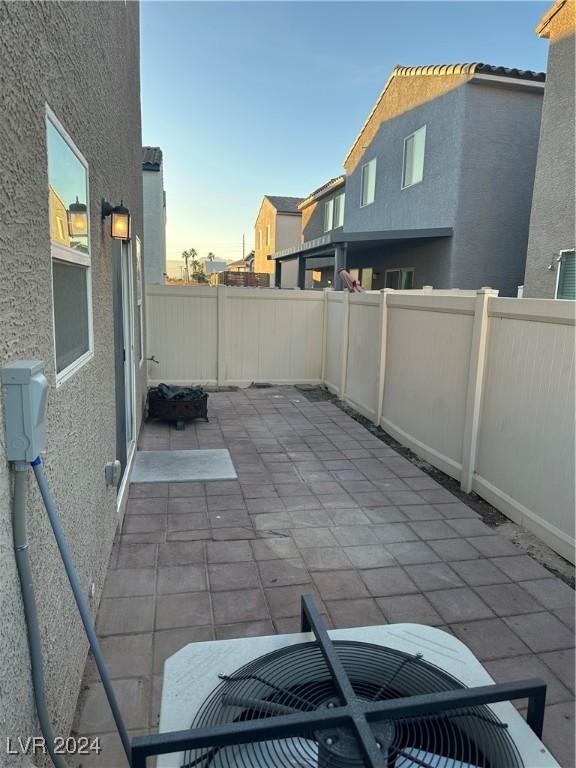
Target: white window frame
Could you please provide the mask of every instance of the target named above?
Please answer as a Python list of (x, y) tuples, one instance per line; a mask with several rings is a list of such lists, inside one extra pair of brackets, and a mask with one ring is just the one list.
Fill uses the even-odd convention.
[[(425, 124), (404, 138), (403, 145), (402, 171), (401, 182), (401, 189), (404, 190), (422, 183), (424, 179), (424, 165), (426, 146), (427, 124)], [(418, 181), (405, 184), (405, 180), (406, 148), (408, 140), (414, 137), (419, 131), (424, 131), (424, 151), (422, 171), (422, 178)]]
[(334, 219), (334, 199), (330, 199), (324, 203), (324, 231), (325, 233), (333, 229)]
[(260, 228), (258, 231), (258, 249), (261, 249), (262, 247), (262, 231)]
[(266, 246), (270, 246), (271, 242), (271, 225), (267, 223), (266, 230)]
[[(369, 162), (363, 164), (361, 168), (361, 185), (360, 206), (361, 208), (373, 204), (375, 197), (376, 180), (377, 166), (377, 157), (373, 157)], [(364, 201), (363, 197), (364, 183), (364, 174), (366, 169), (373, 165), (374, 171), (373, 170), (374, 176), (372, 194), (372, 199), (370, 200)]]
[[(397, 267), (393, 268), (387, 269), (386, 268), (384, 276), (384, 287), (386, 287), (387, 281), (387, 274), (394, 272), (411, 272), (414, 276), (415, 268), (413, 267)], [(396, 289), (399, 290), (413, 290), (411, 289)], [(412, 277), (412, 287), (414, 284), (414, 280)]]
[[(346, 193), (342, 192), (334, 198), (334, 228), (338, 228), (343, 227), (344, 223), (345, 199), (345, 194)], [(339, 206), (336, 205), (337, 201), (341, 201)], [(336, 213), (338, 211), (339, 216), (340, 217), (336, 218)]]
[(560, 276), (562, 265), (561, 263), (563, 254), (567, 253), (571, 253), (575, 251), (575, 248), (568, 248), (564, 249), (561, 249), (558, 253), (556, 268), (556, 275), (554, 297), (555, 300), (563, 301), (575, 301), (571, 299), (563, 299), (558, 297), (558, 293)]
[[(62, 124), (50, 107), (46, 103), (45, 125), (47, 134), (49, 121), (54, 126), (73, 153), (84, 167), (86, 172), (86, 203), (88, 215), (88, 230), (87, 234), (88, 254), (80, 253), (61, 244), (54, 243), (50, 239), (50, 274), (52, 298), (52, 318), (55, 380), (57, 388), (63, 384), (94, 357), (93, 307), (91, 261), (90, 208), (90, 190), (89, 167), (87, 162)], [(53, 261), (66, 262), (84, 267), (86, 272), (87, 310), (88, 336), (88, 350), (60, 372), (57, 371), (56, 331), (55, 320), (55, 307), (53, 273)], [(48, 161), (48, 149), (46, 144), (46, 161)]]

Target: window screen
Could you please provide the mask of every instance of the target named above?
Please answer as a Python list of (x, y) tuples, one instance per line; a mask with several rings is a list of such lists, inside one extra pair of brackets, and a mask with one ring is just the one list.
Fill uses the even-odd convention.
[(404, 153), (403, 176), (402, 186), (407, 187), (421, 182), (423, 178), (426, 131), (426, 125), (418, 130), (404, 140)]
[(576, 300), (576, 271), (575, 250), (565, 250), (560, 253), (559, 269), (557, 293), (556, 299), (565, 299)]
[(376, 158), (374, 158), (362, 167), (361, 207), (367, 205), (373, 202), (375, 198), (375, 188), (376, 166)]
[(61, 372), (89, 350), (90, 344), (88, 314), (87, 309), (88, 301), (86, 268), (75, 264), (53, 260), (53, 286), (56, 358), (57, 373)]

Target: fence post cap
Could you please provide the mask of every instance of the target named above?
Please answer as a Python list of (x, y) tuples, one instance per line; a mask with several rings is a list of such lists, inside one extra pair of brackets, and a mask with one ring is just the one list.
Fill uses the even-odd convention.
[(479, 289), (476, 292), (478, 295), (483, 294), (498, 295), (499, 292), (498, 289), (494, 289), (490, 287), (484, 286)]

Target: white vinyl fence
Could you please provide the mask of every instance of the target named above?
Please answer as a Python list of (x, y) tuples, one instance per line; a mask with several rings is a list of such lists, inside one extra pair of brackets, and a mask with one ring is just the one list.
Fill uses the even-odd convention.
[(253, 382), (286, 383), (323, 383), (347, 403), (439, 469), (459, 480), (464, 491), (475, 491), (509, 517), (535, 533), (563, 556), (574, 562), (575, 456), (575, 306), (567, 301), (498, 298), (495, 291), (387, 291), (358, 294), (266, 289), (149, 287), (147, 291), (148, 353), (160, 360), (160, 365), (149, 364), (150, 382), (248, 385)]

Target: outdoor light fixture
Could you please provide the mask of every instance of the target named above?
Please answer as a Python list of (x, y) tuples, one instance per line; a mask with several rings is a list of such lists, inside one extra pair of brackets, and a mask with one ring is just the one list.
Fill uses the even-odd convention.
[(78, 236), (86, 236), (88, 232), (88, 217), (86, 204), (80, 203), (78, 197), (76, 197), (76, 202), (71, 204), (70, 205), (67, 213), (69, 234), (71, 237)]
[(121, 240), (130, 240), (131, 219), (129, 210), (123, 204), (122, 200), (119, 206), (112, 207), (111, 204), (102, 199), (102, 219), (111, 216), (111, 238)]

